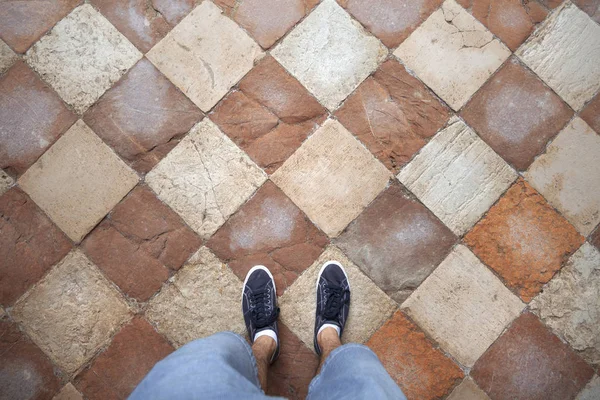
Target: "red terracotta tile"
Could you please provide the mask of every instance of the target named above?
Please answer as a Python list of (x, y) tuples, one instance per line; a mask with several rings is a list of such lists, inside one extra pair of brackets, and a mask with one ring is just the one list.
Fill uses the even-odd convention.
[(589, 15), (596, 21), (600, 23), (600, 0), (573, 0), (573, 2)]
[(76, 116), (68, 110), (62, 101), (49, 86), (43, 83), (29, 67), (23, 62), (16, 62), (0, 79), (0, 167), (14, 174), (21, 174), (30, 166), (57, 140), (59, 136), (71, 126), (76, 120)]
[(17, 187), (14, 187), (0, 197), (0, 304), (5, 306), (13, 304), (26, 290), (40, 279), (50, 267), (59, 261), (68, 253), (72, 246), (66, 236), (54, 225), (28, 196)]
[(175, 350), (162, 336), (158, 334), (150, 324), (141, 317), (136, 317), (116, 334), (108, 348), (96, 358), (90, 367), (79, 374), (75, 380), (75, 385), (87, 399), (94, 400), (125, 399), (156, 363)]
[(236, 275), (242, 280), (253, 265), (266, 265), (273, 273), (279, 296), (307, 268), (313, 263), (322, 252), (328, 241), (327, 237), (313, 225), (307, 217), (272, 182), (267, 181), (250, 200), (219, 229), (207, 244), (221, 260), (227, 263)]
[(84, 115), (84, 121), (119, 154), (130, 163), (132, 167), (141, 172), (148, 172), (157, 164), (202, 117), (202, 112), (145, 58), (138, 63)]
[(494, 400), (526, 400), (555, 400), (573, 399), (592, 377), (594, 370), (588, 365), (565, 344), (548, 330), (533, 314), (523, 313), (509, 328), (487, 351), (477, 362), (471, 371), (471, 375), (480, 387)]
[(399, 310), (370, 338), (367, 344), (378, 356), (390, 375), (398, 384), (408, 399), (439, 399), (449, 393), (464, 378), (464, 373), (454, 362), (433, 346), (422, 331)]
[(383, 63), (373, 76), (362, 83), (358, 88), (345, 102), (335, 115), (344, 126), (366, 145), (369, 150), (392, 171), (397, 172), (448, 120), (450, 112), (425, 86), (407, 72), (399, 62), (392, 60)]
[(153, 8), (160, 12), (167, 22), (174, 26), (178, 23), (193, 9), (195, 5), (197, 0), (150, 0)]
[(580, 113), (580, 117), (585, 120), (588, 125), (598, 133), (600, 134), (600, 94), (597, 94), (584, 108)]

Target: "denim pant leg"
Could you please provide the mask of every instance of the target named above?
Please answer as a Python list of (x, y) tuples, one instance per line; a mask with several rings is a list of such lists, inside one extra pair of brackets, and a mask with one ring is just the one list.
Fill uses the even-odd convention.
[(314, 378), (309, 388), (308, 400), (356, 399), (383, 400), (406, 400), (405, 396), (395, 382), (389, 375), (377, 357), (368, 347), (358, 344), (346, 344), (336, 349), (329, 355), (324, 364), (319, 375)]
[(221, 332), (214, 335), (188, 343), (155, 365), (130, 396), (129, 400), (170, 399), (224, 399), (240, 400), (245, 399), (256, 400), (273, 399), (263, 394), (258, 379), (256, 362), (251, 349), (247, 342), (240, 336), (231, 332)]

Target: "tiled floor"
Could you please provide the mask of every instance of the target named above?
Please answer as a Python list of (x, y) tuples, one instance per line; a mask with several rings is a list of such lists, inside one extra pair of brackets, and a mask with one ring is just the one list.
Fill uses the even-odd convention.
[(410, 399), (557, 399), (600, 400), (600, 0), (55, 0), (51, 2), (0, 1), (0, 399), (124, 399), (155, 362), (190, 340), (222, 330), (244, 331), (239, 302), (242, 279), (252, 265), (265, 263), (274, 273), (280, 295), (282, 354), (271, 370), (268, 393), (303, 399), (318, 362), (312, 347), (315, 276), (322, 262), (333, 258), (345, 263), (353, 286), (353, 304), (344, 339), (370, 345)]

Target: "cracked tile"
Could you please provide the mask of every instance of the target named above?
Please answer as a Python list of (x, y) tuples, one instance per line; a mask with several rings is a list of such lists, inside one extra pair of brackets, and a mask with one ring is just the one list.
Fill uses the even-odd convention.
[(2, 74), (12, 66), (18, 59), (18, 57), (13, 51), (5, 42), (0, 39), (0, 74)]
[(600, 0), (572, 0), (578, 6), (585, 12), (593, 19), (600, 24)]
[(174, 26), (180, 22), (195, 6), (197, 0), (151, 0), (152, 7), (159, 12), (168, 23)]
[(582, 110), (579, 115), (583, 120), (599, 134), (600, 134), (600, 91)]

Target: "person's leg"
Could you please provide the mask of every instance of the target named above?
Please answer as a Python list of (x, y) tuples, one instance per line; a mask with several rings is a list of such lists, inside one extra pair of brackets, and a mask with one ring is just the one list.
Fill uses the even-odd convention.
[(268, 367), (269, 367), (277, 346), (275, 340), (267, 336), (261, 336), (256, 339), (252, 346), (252, 351), (255, 357), (258, 369), (258, 377), (262, 388), (267, 388)]
[(321, 352), (320, 361), (319, 366), (317, 370), (317, 374), (319, 374), (322, 368), (325, 361), (328, 357), (331, 352), (342, 345), (340, 338), (337, 331), (333, 327), (329, 327), (322, 330), (318, 335), (317, 339)]

